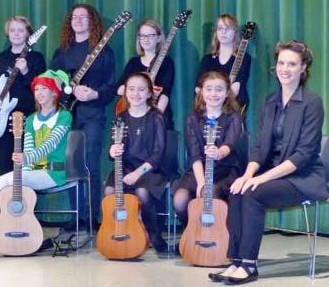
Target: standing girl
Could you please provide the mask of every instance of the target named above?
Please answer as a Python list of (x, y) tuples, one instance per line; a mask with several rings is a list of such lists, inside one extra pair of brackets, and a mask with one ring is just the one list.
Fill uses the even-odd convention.
[[(124, 88), (123, 84), (132, 73), (139, 72), (149, 72), (163, 44), (165, 39), (163, 31), (160, 25), (152, 19), (148, 19), (141, 24), (138, 29), (136, 41), (136, 49), (138, 56), (131, 58), (127, 64), (121, 77), (118, 82), (118, 94), (123, 95)], [(175, 76), (174, 63), (170, 57), (166, 56), (155, 79), (155, 93), (157, 93), (158, 99), (157, 104), (157, 108), (163, 113), (167, 130), (168, 129), (173, 129), (173, 124), (172, 113), (169, 100)]]
[[(125, 84), (123, 98), (128, 109), (119, 115), (129, 130), (127, 136), (124, 140), (124, 144), (113, 144), (110, 148), (109, 153), (112, 158), (122, 155), (123, 167), (123, 175), (124, 191), (136, 194), (142, 203), (142, 218), (147, 229), (153, 246), (158, 253), (167, 250), (167, 243), (162, 239), (157, 221), (155, 206), (156, 200), (160, 199), (165, 187), (167, 180), (161, 168), (165, 146), (165, 127), (163, 118), (160, 112), (151, 105), (153, 90), (151, 79), (144, 73), (135, 73), (129, 76)], [(107, 180), (105, 194), (108, 195), (114, 193), (114, 174), (112, 171)]]

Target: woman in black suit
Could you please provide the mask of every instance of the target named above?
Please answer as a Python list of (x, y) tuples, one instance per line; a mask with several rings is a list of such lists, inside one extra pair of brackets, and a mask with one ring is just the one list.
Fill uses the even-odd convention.
[(287, 43), (279, 43), (276, 48), (276, 74), (281, 86), (280, 90), (270, 96), (266, 101), (261, 114), (262, 118), (257, 142), (249, 160), (245, 173), (234, 182), (231, 187), (229, 218), (230, 239), (229, 256), (234, 262), (223, 273), (212, 273), (208, 276), (214, 281), (223, 281), (228, 285), (235, 285), (257, 280), (258, 276), (257, 267), (257, 260), (264, 227), (266, 208), (283, 208), (300, 204), (306, 200), (320, 200), (328, 198), (324, 169), (319, 157), (324, 116), (323, 106), (321, 98), (306, 89), (305, 84), (309, 76), (309, 70), (313, 59), (311, 51), (303, 42), (292, 41)]

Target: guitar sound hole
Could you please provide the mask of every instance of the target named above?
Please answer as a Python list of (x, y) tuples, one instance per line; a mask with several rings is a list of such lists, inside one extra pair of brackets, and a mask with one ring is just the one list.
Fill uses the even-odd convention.
[(127, 211), (124, 209), (119, 209), (115, 210), (115, 217), (116, 221), (123, 221), (127, 220)]
[(24, 202), (18, 201), (11, 201), (9, 204), (8, 209), (11, 215), (16, 216), (18, 216), (24, 213), (25, 209), (25, 207), (23, 203)]
[(213, 214), (208, 214), (204, 213), (201, 215), (200, 222), (201, 220), (201, 225), (204, 227), (208, 227), (212, 226), (215, 222), (215, 219)]

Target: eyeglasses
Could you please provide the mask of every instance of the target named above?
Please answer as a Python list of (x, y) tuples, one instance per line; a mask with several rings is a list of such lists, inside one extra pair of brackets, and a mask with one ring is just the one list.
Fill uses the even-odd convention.
[(235, 30), (231, 27), (227, 26), (217, 26), (217, 31), (227, 33), (232, 32)]
[(148, 39), (152, 40), (156, 38), (158, 35), (156, 34), (139, 34), (138, 36), (140, 40), (144, 40)]
[(71, 19), (74, 20), (79, 20), (77, 19), (81, 20), (85, 20), (90, 18), (89, 17), (88, 15), (72, 15)]

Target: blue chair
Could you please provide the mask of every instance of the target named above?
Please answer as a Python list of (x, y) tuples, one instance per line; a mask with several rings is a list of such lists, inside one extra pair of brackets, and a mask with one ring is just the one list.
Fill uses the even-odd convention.
[[(84, 133), (82, 131), (74, 130), (69, 132), (68, 139), (68, 143), (66, 153), (66, 158), (67, 160), (66, 165), (67, 181), (64, 185), (47, 189), (40, 190), (36, 190), (38, 198), (53, 194), (68, 193), (69, 197), (75, 199), (71, 204), (71, 209), (50, 209), (41, 208), (43, 209), (36, 208), (35, 213), (40, 214), (73, 214), (76, 220), (75, 224), (76, 246), (75, 244), (76, 251), (79, 247), (79, 224), (82, 219), (89, 219), (88, 227), (89, 231), (88, 242), (92, 237), (92, 218), (90, 186), (90, 174), (86, 164), (86, 141)], [(84, 213), (87, 207), (88, 211), (88, 215)], [(83, 212), (84, 218), (80, 217)], [(49, 206), (51, 206), (50, 202)]]

